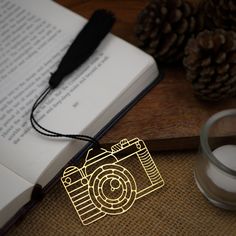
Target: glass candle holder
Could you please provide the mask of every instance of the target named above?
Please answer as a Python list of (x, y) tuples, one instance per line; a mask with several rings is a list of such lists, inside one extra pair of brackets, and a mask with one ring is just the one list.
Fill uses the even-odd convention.
[(236, 109), (221, 111), (210, 117), (203, 127), (200, 134), (200, 151), (195, 164), (194, 174), (197, 185), (199, 189), (211, 203), (219, 207), (230, 210), (236, 210)]

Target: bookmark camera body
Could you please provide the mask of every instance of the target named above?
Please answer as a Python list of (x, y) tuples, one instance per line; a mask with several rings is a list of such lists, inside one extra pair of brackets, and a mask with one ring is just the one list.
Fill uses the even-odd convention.
[[(103, 149), (101, 153), (95, 156), (90, 156), (91, 149), (88, 151), (85, 163), (82, 168), (71, 166), (65, 169), (61, 181), (79, 217), (82, 223), (85, 225), (92, 223), (100, 219), (106, 215), (117, 215), (125, 212), (132, 207), (136, 199), (143, 197), (151, 192), (160, 188), (165, 184), (143, 140), (136, 138), (129, 141), (126, 139), (121, 140), (120, 142), (112, 146), (110, 151)], [(136, 175), (138, 174), (126, 164), (135, 162), (139, 165), (139, 169), (147, 180), (145, 187), (141, 181)]]

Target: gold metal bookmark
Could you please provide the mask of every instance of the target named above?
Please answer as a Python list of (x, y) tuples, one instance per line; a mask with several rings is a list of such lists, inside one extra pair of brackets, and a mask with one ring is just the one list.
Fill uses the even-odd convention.
[[(124, 213), (130, 208), (131, 208), (135, 200), (145, 196), (151, 192), (160, 188), (165, 184), (144, 142), (137, 138), (130, 140), (124, 139), (111, 147), (111, 151), (102, 148), (102, 152), (94, 156), (92, 155), (93, 149), (89, 150), (86, 157), (85, 163), (81, 169), (75, 166), (70, 166), (66, 168), (61, 179), (65, 189), (82, 223), (85, 225), (95, 222), (106, 215), (115, 215)], [(142, 178), (139, 177), (143, 174)]]

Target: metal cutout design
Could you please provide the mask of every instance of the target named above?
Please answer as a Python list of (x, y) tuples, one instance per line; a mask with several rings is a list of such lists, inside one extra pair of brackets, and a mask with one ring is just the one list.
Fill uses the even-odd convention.
[[(106, 215), (115, 215), (124, 213), (131, 208), (136, 199), (143, 197), (151, 192), (160, 188), (164, 185), (164, 181), (161, 176), (144, 142), (137, 138), (130, 140), (124, 139), (111, 147), (111, 151), (104, 149), (97, 155), (93, 156), (90, 155), (93, 149), (90, 149), (87, 154), (83, 167), (79, 168), (75, 166), (70, 166), (66, 168), (61, 179), (61, 181), (79, 217), (82, 223), (85, 225), (95, 222)], [(146, 184), (140, 182), (142, 181), (137, 176), (137, 171), (131, 168), (134, 161), (138, 164), (144, 178), (146, 178)]]

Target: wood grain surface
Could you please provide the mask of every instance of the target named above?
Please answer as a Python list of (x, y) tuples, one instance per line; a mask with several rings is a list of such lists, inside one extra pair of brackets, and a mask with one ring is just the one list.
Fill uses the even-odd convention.
[[(104, 136), (100, 142), (106, 146), (117, 142), (124, 137), (128, 138), (139, 137), (146, 141), (152, 150), (187, 149), (196, 148), (198, 144), (200, 130), (205, 121), (213, 114), (224, 109), (236, 108), (236, 97), (219, 102), (210, 103), (198, 100), (194, 95), (190, 83), (185, 78), (185, 72), (182, 66), (172, 66), (164, 67), (159, 65), (160, 69), (165, 73), (163, 81), (154, 88), (140, 101), (108, 132)], [(138, 13), (144, 8), (148, 1), (144, 0), (107, 1), (103, 0), (57, 0), (58, 3), (87, 18), (91, 15), (93, 11), (99, 8), (104, 8), (112, 10), (116, 16), (117, 20), (112, 32), (116, 35), (137, 46), (138, 44), (134, 34), (134, 29)]]

